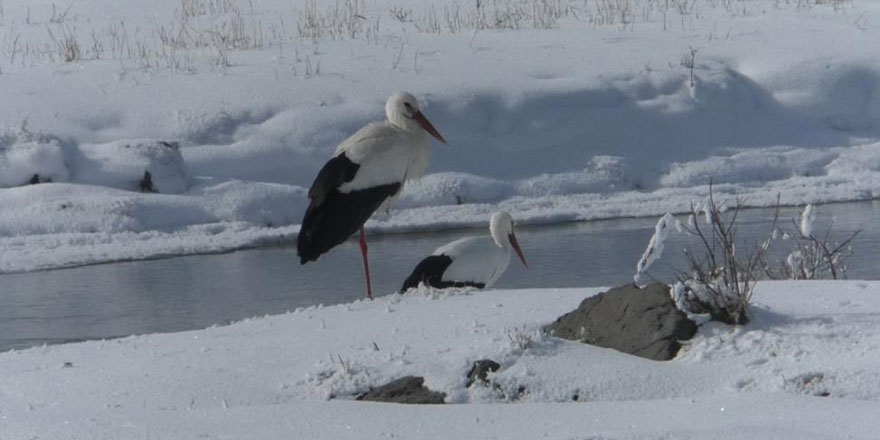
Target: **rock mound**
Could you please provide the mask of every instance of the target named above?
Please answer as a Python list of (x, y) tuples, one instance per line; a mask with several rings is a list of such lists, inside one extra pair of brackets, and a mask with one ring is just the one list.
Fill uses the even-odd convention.
[(357, 400), (386, 402), (410, 404), (440, 404), (444, 403), (445, 393), (432, 391), (423, 385), (424, 378), (415, 376), (406, 376), (379, 387), (373, 388), (368, 392), (358, 397)]
[(659, 283), (653, 283), (641, 289), (631, 284), (615, 288), (584, 300), (577, 309), (562, 316), (544, 329), (551, 335), (620, 351), (653, 360), (669, 360), (676, 356), (681, 346), (680, 341), (690, 339), (696, 333), (697, 327), (684, 313), (677, 309), (669, 294), (669, 287)]

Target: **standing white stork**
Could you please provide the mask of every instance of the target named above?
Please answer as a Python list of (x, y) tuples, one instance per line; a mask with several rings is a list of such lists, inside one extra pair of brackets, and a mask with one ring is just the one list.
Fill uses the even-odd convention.
[(366, 280), (367, 297), (372, 298), (367, 246), (363, 226), (375, 210), (385, 207), (401, 190), (406, 181), (420, 177), (425, 172), (429, 157), (429, 134), (445, 144), (445, 140), (421, 112), (416, 98), (408, 92), (396, 92), (388, 100), (385, 106), (387, 121), (369, 123), (338, 146), (333, 156), (319, 172), (308, 193), (310, 201), (297, 240), (297, 250), (302, 264), (313, 261), (360, 230), (360, 244)]
[(515, 251), (525, 267), (528, 267), (513, 230), (513, 219), (509, 213), (502, 211), (493, 213), (490, 219), (490, 236), (476, 236), (459, 239), (437, 248), (432, 255), (422, 260), (405, 281), (400, 292), (404, 292), (423, 283), (432, 287), (441, 288), (470, 286), (480, 288), (491, 288), (505, 271), (510, 262), (511, 248)]

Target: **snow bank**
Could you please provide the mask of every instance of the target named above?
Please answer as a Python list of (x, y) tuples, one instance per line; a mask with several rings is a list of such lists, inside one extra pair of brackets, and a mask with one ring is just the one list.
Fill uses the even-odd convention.
[[(189, 176), (178, 144), (174, 142), (151, 140), (122, 140), (103, 144), (81, 144), (75, 149), (76, 158), (73, 162), (72, 181), (79, 183), (105, 186), (135, 191), (139, 190), (171, 194), (177, 194), (186, 191), (189, 186)], [(145, 188), (145, 173), (150, 173), (149, 188)]]
[(597, 156), (592, 158), (584, 169), (575, 171), (550, 174), (544, 173), (531, 178), (508, 180), (494, 179), (463, 173), (444, 172), (431, 174), (407, 185), (398, 205), (400, 207), (455, 205), (474, 203), (492, 203), (515, 197), (537, 197), (583, 193), (607, 193), (635, 189), (635, 178), (627, 167), (624, 158), (611, 156)]
[[(190, 177), (178, 144), (174, 142), (144, 139), (140, 140), (122, 140), (99, 144), (62, 144), (56, 136), (31, 132), (22, 127), (15, 133), (8, 133), (0, 137), (0, 187), (10, 188), (27, 184), (55, 182), (69, 182), (110, 187), (134, 191), (148, 191), (173, 194), (185, 192), (189, 187)], [(149, 188), (143, 187), (146, 172), (150, 174)]]
[(0, 188), (8, 188), (32, 183), (49, 182), (63, 182), (68, 181), (70, 176), (68, 164), (62, 147), (57, 139), (51, 137), (34, 134), (23, 129), (14, 134), (8, 133), (0, 136)]
[(799, 148), (769, 148), (759, 151), (738, 151), (726, 156), (715, 156), (698, 161), (671, 164), (668, 172), (660, 177), (660, 184), (665, 187), (689, 187), (703, 185), (711, 179), (716, 183), (738, 183), (780, 181), (795, 177), (825, 175), (829, 172), (824, 168), (832, 161), (838, 158), (840, 153), (847, 153), (837, 149), (838, 155), (832, 150), (811, 150)]
[[(880, 339), (878, 282), (774, 282), (757, 284), (752, 324), (737, 328), (707, 323), (672, 362), (655, 362), (610, 350), (542, 336), (537, 330), (600, 289), (462, 290), (440, 293), (428, 290), (328, 307), (317, 307), (196, 331), (42, 347), (0, 354), (0, 381), (4, 402), (4, 433), (14, 438), (160, 437), (166, 439), (219, 436), (338, 438), (390, 437), (419, 438), (557, 438), (580, 437), (646, 439), (667, 438), (698, 439), (776, 438), (781, 439), (876, 438), (875, 412), (880, 395)], [(423, 376), (427, 387), (447, 393), (447, 406), (408, 406), (352, 402), (354, 394), (410, 373)], [(466, 374), (474, 361), (486, 358), (500, 362), (501, 370), (488, 376), (497, 387), (466, 387)]]

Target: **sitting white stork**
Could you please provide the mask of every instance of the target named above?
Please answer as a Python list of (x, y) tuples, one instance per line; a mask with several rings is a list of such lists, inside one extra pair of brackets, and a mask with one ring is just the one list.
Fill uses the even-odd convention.
[(428, 134), (445, 144), (445, 140), (421, 112), (416, 98), (409, 93), (399, 92), (392, 95), (386, 103), (386, 121), (370, 123), (338, 146), (333, 156), (319, 172), (308, 193), (310, 203), (305, 214), (297, 240), (297, 250), (302, 264), (313, 261), (360, 230), (360, 246), (365, 271), (367, 296), (372, 297), (367, 247), (363, 225), (376, 209), (384, 208), (401, 190), (406, 181), (420, 177), (425, 172), (430, 154)]
[(514, 223), (510, 214), (502, 211), (493, 213), (490, 219), (490, 236), (476, 236), (459, 239), (437, 248), (432, 255), (422, 260), (405, 281), (400, 292), (404, 292), (423, 283), (434, 288), (462, 287), (469, 286), (480, 288), (492, 288), (510, 263), (511, 248), (515, 251), (525, 267), (528, 267), (513, 230)]

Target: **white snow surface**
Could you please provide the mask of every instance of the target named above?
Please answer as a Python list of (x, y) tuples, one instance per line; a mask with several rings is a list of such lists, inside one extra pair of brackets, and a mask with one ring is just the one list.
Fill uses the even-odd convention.
[(70, 172), (63, 150), (57, 139), (41, 136), (36, 136), (26, 131), (21, 131), (14, 134), (10, 133), (0, 136), (0, 189), (24, 185), (28, 183), (36, 176), (36, 180), (40, 182), (65, 182), (69, 180)]
[[(328, 307), (316, 307), (194, 331), (40, 347), (0, 354), (0, 430), (5, 438), (91, 439), (100, 438), (310, 438), (314, 439), (387, 438), (447, 439), (451, 438), (704, 439), (876, 439), (880, 389), (880, 282), (762, 282), (757, 285), (752, 323), (738, 328), (708, 322), (671, 362), (650, 361), (615, 351), (544, 336), (538, 330), (602, 288), (459, 291), (441, 293), (427, 289)], [(414, 406), (353, 401), (354, 395), (406, 375), (424, 376), (427, 388), (446, 393), (446, 405)], [(501, 370), (488, 376), (498, 387), (465, 387), (465, 376), (474, 361), (486, 358), (500, 362)]]
[[(306, 206), (306, 189), (339, 143), (369, 121), (382, 119), (385, 99), (398, 89), (413, 91), (450, 146), (433, 145), (427, 177), (408, 186), (392, 210), (367, 222), (369, 231), (387, 232), (482, 226), (486, 216), (500, 207), (525, 224), (682, 212), (705, 195), (711, 178), (720, 197), (743, 196), (749, 205), (790, 204), (872, 199), (880, 184), (880, 64), (875, 53), (880, 31), (880, 3), (864, 0), (767, 2), (755, 0), (686, 2), (563, 0), (493, 0), (477, 10), (473, 2), (402, 0), (359, 1), (301, 0), (160, 0), (144, 2), (34, 0), (4, 3), (0, 12), (0, 125), (6, 134), (0, 148), (0, 273), (189, 252), (221, 251), (294, 237)], [(155, 173), (160, 194), (138, 194), (132, 184), (150, 160), (121, 155), (118, 146), (136, 144), (143, 138), (180, 143), (180, 154)], [(54, 183), (20, 187), (37, 173)]]

